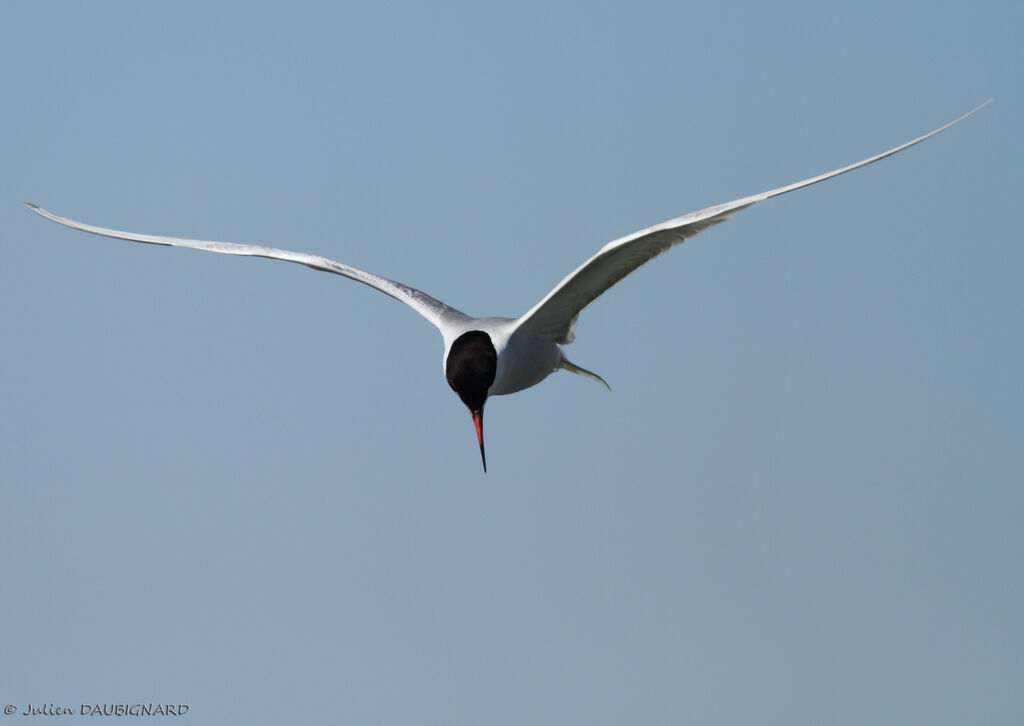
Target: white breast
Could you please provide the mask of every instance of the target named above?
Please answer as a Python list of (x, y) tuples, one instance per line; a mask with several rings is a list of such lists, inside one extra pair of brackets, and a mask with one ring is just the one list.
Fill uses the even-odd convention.
[(445, 347), (442, 370), (447, 360), (452, 343), (463, 333), (473, 330), (485, 331), (491, 339), (498, 357), (495, 380), (488, 391), (488, 395), (505, 395), (528, 388), (540, 382), (557, 369), (562, 360), (561, 350), (556, 343), (537, 339), (515, 331), (518, 320), (507, 318), (472, 318), (447, 327), (443, 331)]

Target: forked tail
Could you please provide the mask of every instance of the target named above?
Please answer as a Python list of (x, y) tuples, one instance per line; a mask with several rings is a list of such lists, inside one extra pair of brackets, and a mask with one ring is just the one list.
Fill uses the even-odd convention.
[(559, 367), (573, 373), (581, 375), (592, 379), (601, 383), (610, 391), (611, 389), (608, 383), (598, 375), (574, 364), (563, 355)]

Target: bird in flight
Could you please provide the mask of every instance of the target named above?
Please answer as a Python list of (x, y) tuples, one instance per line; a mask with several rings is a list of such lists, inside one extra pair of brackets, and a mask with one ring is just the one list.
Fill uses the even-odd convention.
[(188, 239), (126, 232), (90, 225), (56, 215), (27, 202), (29, 209), (54, 222), (85, 232), (136, 242), (194, 249), (240, 256), (262, 257), (297, 263), (359, 281), (408, 305), (439, 329), (444, 341), (443, 370), (448, 384), (469, 409), (476, 430), (483, 467), (486, 472), (483, 426), (483, 409), (489, 396), (511, 394), (536, 385), (559, 368), (607, 384), (600, 376), (570, 362), (561, 347), (574, 341), (577, 317), (592, 302), (627, 275), (664, 252), (738, 212), (765, 200), (821, 182), (896, 154), (947, 129), (989, 104), (992, 99), (949, 123), (922, 136), (862, 161), (792, 184), (686, 214), (610, 242), (572, 272), (531, 309), (518, 318), (471, 317), (417, 289), (317, 255), (253, 245)]

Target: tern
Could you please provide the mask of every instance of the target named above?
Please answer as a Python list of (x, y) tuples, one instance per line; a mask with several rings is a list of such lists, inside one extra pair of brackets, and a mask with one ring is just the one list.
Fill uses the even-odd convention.
[(828, 180), (903, 151), (947, 129), (991, 103), (991, 99), (966, 114), (918, 138), (861, 161), (798, 182), (686, 214), (610, 242), (563, 279), (544, 298), (519, 318), (472, 317), (415, 288), (317, 255), (253, 245), (139, 234), (94, 226), (59, 216), (30, 203), (25, 204), (34, 212), (54, 222), (88, 233), (136, 242), (186, 248), (240, 256), (261, 257), (292, 262), (359, 281), (408, 305), (439, 329), (444, 343), (443, 370), (446, 380), (471, 413), (478, 440), (483, 469), (487, 472), (483, 430), (483, 409), (490, 396), (510, 394), (532, 387), (560, 368), (608, 385), (600, 376), (569, 361), (561, 346), (572, 343), (579, 314), (612, 286), (644, 264), (686, 240), (759, 202)]

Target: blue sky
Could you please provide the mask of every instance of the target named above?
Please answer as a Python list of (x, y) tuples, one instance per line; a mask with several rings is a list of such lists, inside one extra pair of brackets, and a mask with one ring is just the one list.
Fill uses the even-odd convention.
[[(0, 9), (0, 226), (2, 230), (0, 478), (3, 491), (0, 699), (23, 709), (29, 704), (188, 703), (190, 723), (701, 724), (1021, 723), (1024, 642), (1021, 282), (1024, 263), (1017, 209), (1022, 188), (1021, 4), (900, 3), (618, 3), (174, 4), (33, 2)], [(487, 405), (488, 474), (482, 474), (470, 418), (441, 376), (441, 338), (413, 312), (364, 286), (293, 265), (120, 243), (66, 230), (28, 213), (23, 200), (90, 223), (149, 233), (264, 244), (322, 254), (420, 288), (473, 315), (519, 315), (605, 242), (663, 220), (840, 167), (934, 129), (994, 95), (998, 101), (961, 125), (893, 159), (745, 211), (637, 272), (583, 313), (569, 357), (606, 378), (614, 391), (564, 372), (525, 392)]]

